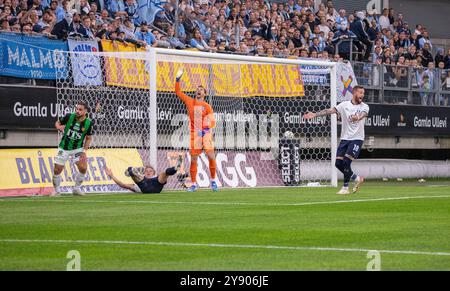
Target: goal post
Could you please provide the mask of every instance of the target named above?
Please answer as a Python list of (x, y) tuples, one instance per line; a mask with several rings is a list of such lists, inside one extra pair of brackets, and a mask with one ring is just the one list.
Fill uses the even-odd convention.
[[(185, 159), (180, 172), (188, 174), (190, 161), (189, 149), (190, 133), (186, 107), (174, 92), (175, 74), (180, 67), (186, 71), (181, 81), (181, 90), (192, 98), (198, 85), (205, 87), (207, 92), (206, 101), (213, 107), (217, 125), (213, 128), (219, 186), (226, 187), (326, 186), (337, 186), (337, 173), (334, 166), (337, 143), (337, 121), (335, 115), (306, 120), (301, 116), (309, 111), (318, 111), (336, 105), (336, 63), (327, 61), (306, 59), (286, 59), (201, 52), (196, 51), (150, 48), (145, 52), (113, 52), (77, 53), (75, 59), (73, 52), (64, 53), (69, 60), (69, 70), (57, 73), (57, 102), (62, 106), (73, 106), (77, 100), (83, 99), (94, 109), (99, 102), (101, 110), (95, 114), (97, 127), (93, 144), (97, 148), (137, 148), (144, 164), (152, 165), (159, 172), (172, 164), (180, 153)], [(200, 187), (209, 187), (208, 160), (203, 153), (199, 158), (197, 181)], [(80, 62), (90, 64), (95, 63), (101, 67), (101, 78), (96, 82), (87, 82), (86, 73), (78, 68)], [(177, 179), (171, 179), (166, 188), (178, 189), (182, 186)]]
[[(219, 162), (224, 161), (223, 154), (228, 159), (235, 159), (234, 167), (241, 180), (246, 180), (246, 173), (240, 173), (236, 160), (236, 153), (246, 155), (246, 163), (255, 169), (255, 175), (267, 180), (261, 184), (257, 182), (256, 186), (299, 185), (319, 185), (337, 186), (337, 173), (334, 166), (337, 143), (337, 121), (336, 116), (325, 117), (320, 120), (305, 121), (301, 116), (308, 111), (316, 111), (329, 107), (336, 106), (336, 63), (320, 60), (302, 59), (287, 59), (212, 53), (194, 51), (151, 48), (152, 64), (157, 67), (155, 77), (158, 88), (157, 99), (152, 100), (160, 110), (162, 104), (173, 103), (171, 109), (178, 114), (185, 114), (185, 108), (170, 91), (173, 87), (173, 83), (169, 84), (167, 92), (159, 82), (163, 79), (162, 75), (168, 75), (170, 82), (174, 82), (174, 75), (179, 67), (183, 67), (187, 73), (186, 80), (182, 80), (182, 87), (189, 96), (197, 85), (203, 85), (208, 91), (207, 101), (211, 104), (218, 120), (218, 126), (215, 130), (216, 152), (222, 157)], [(158, 132), (154, 131), (152, 136), (157, 142), (158, 149), (167, 148), (188, 150), (187, 143), (188, 128), (184, 132), (184, 145), (177, 144), (174, 140), (182, 142), (182, 136), (178, 139), (172, 134), (169, 138), (166, 133), (172, 132), (167, 125), (158, 124)], [(298, 145), (298, 151), (289, 147), (291, 165), (280, 165), (280, 140), (287, 140)], [(236, 187), (243, 186), (255, 186), (253, 181), (229, 181), (224, 177), (219, 181), (226, 186)], [(203, 159), (202, 179), (198, 179), (201, 186), (208, 187), (206, 159)], [(277, 82), (282, 83), (287, 80), (289, 88), (277, 87)], [(275, 170), (269, 166), (270, 160), (275, 161), (279, 168)], [(248, 120), (256, 116), (258, 120), (253, 127)], [(233, 123), (228, 120), (230, 115), (239, 121)], [(226, 176), (225, 170), (221, 169), (218, 176)], [(299, 165), (294, 161), (296, 153), (300, 159)], [(261, 129), (266, 123), (270, 128), (266, 131)], [(269, 120), (264, 121), (266, 113), (270, 112)], [(309, 77), (308, 83), (302, 78), (303, 74)], [(247, 85), (258, 87), (252, 91)], [(300, 173), (295, 178), (297, 165)], [(326, 178), (318, 173), (328, 173)], [(258, 76), (251, 76), (255, 69)], [(314, 124), (319, 124), (318, 128), (313, 130)], [(258, 146), (251, 145), (255, 139)], [(290, 166), (291, 174), (286, 174)], [(316, 78), (321, 78), (323, 82), (319, 82)], [(238, 161), (243, 156), (237, 155)], [(236, 173), (231, 169), (231, 176)]]

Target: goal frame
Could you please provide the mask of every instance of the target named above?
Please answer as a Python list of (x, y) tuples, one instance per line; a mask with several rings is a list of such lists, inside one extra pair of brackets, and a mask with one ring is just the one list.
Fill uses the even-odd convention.
[[(157, 119), (157, 89), (157, 69), (158, 55), (169, 55), (181, 57), (190, 57), (210, 59), (215, 60), (219, 59), (222, 60), (246, 62), (249, 63), (289, 65), (306, 65), (326, 67), (330, 68), (330, 101), (331, 107), (335, 107), (337, 100), (337, 63), (328, 61), (297, 59), (271, 58), (268, 57), (233, 55), (183, 50), (178, 50), (159, 48), (149, 48), (148, 52), (150, 76), (149, 84), (150, 122), (149, 146), (150, 150), (149, 155), (149, 160), (154, 167), (158, 170), (158, 161), (157, 152), (158, 148)], [(337, 115), (330, 115), (331, 125), (331, 186), (336, 188), (338, 184), (337, 177), (337, 171), (335, 167), (337, 144)]]

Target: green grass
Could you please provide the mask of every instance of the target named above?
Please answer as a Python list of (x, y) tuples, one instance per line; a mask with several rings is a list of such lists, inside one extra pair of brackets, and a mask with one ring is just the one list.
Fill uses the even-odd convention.
[[(284, 188), (235, 190), (223, 189), (217, 193), (202, 191), (192, 194), (181, 192), (166, 192), (160, 195), (124, 194), (50, 198), (37, 197), (0, 199), (0, 270), (65, 270), (68, 262), (66, 255), (69, 250), (78, 250), (81, 255), (81, 270), (365, 270), (369, 261), (366, 250), (381, 250), (381, 270), (450, 270), (450, 183), (446, 181), (435, 181), (419, 184), (412, 181), (383, 183), (367, 182), (358, 194), (338, 197), (334, 188)], [(427, 252), (423, 254), (387, 253), (382, 250)], [(352, 203), (326, 203), (337, 201), (366, 200)], [(266, 246), (293, 247), (300, 248), (262, 248)], [(315, 247), (338, 248), (327, 250), (310, 249)], [(380, 198), (402, 198), (395, 200), (372, 200)], [(134, 242), (138, 244), (120, 244), (115, 241)], [(407, 200), (401, 197), (425, 197)], [(336, 249), (354, 249), (349, 252)]]

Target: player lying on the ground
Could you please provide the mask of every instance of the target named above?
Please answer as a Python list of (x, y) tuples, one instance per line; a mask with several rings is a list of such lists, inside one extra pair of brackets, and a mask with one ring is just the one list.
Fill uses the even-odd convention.
[(205, 103), (206, 90), (202, 85), (198, 85), (194, 99), (184, 94), (181, 90), (180, 80), (183, 75), (183, 70), (180, 69), (177, 73), (175, 87), (175, 93), (185, 104), (187, 109), (190, 121), (190, 152), (191, 158), (190, 173), (192, 184), (188, 191), (193, 192), (197, 190), (198, 186), (196, 182), (198, 157), (204, 149), (209, 161), (209, 165), (211, 182), (211, 189), (216, 192), (218, 188), (216, 181), (216, 164), (213, 140), (212, 128), (214, 128), (216, 123), (212, 108), (206, 101)]
[(351, 100), (342, 102), (335, 107), (323, 110), (316, 113), (309, 112), (303, 116), (306, 119), (311, 119), (316, 117), (334, 114), (340, 114), (342, 122), (341, 133), (341, 140), (336, 155), (336, 161), (335, 166), (344, 174), (344, 183), (342, 189), (336, 194), (350, 194), (348, 188), (350, 180), (354, 181), (353, 193), (357, 192), (364, 181), (363, 177), (359, 176), (352, 171), (351, 166), (352, 161), (358, 158), (364, 139), (365, 135), (364, 131), (365, 119), (368, 115), (369, 111), (369, 107), (366, 103), (362, 102), (364, 95), (364, 88), (361, 86), (355, 86), (353, 89), (353, 95)]
[(150, 166), (142, 167), (131, 167), (127, 168), (125, 172), (125, 176), (131, 177), (135, 184), (128, 184), (121, 181), (116, 178), (110, 168), (105, 169), (106, 174), (119, 186), (125, 189), (127, 189), (133, 192), (140, 192), (146, 194), (160, 193), (163, 189), (167, 182), (169, 176), (175, 175), (180, 168), (182, 161), (181, 155), (178, 159), (177, 164), (173, 167), (169, 167), (163, 172), (156, 176), (155, 175), (156, 171)]
[(73, 195), (84, 195), (81, 190), (80, 187), (86, 177), (87, 167), (87, 159), (86, 152), (89, 148), (92, 139), (93, 129), (93, 121), (87, 117), (88, 105), (83, 102), (79, 102), (76, 106), (76, 111), (73, 113), (65, 115), (62, 119), (58, 119), (55, 124), (56, 129), (63, 132), (63, 135), (59, 144), (57, 155), (55, 158), (54, 173), (52, 180), (55, 191), (54, 195), (60, 194), (61, 173), (64, 170), (65, 164), (70, 158), (74, 161), (79, 171), (79, 172), (75, 177), (75, 185), (73, 189)]

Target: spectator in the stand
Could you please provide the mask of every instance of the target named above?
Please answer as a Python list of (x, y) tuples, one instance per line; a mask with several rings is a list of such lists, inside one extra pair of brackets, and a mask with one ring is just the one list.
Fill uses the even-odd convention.
[(308, 23), (311, 30), (312, 31), (314, 31), (314, 27), (320, 24), (316, 22), (316, 20), (315, 15), (312, 13), (311, 12), (308, 16), (308, 18), (307, 23)]
[(109, 12), (105, 9), (101, 11), (100, 18), (98, 19), (97, 20), (100, 25), (104, 24), (108, 24), (110, 22), (111, 18), (109, 16)]
[(379, 18), (379, 24), (381, 29), (390, 29), (391, 21), (390, 23), (389, 16), (389, 10), (386, 8), (384, 8), (382, 14)]
[(115, 18), (113, 17), (122, 16), (126, 16), (127, 14), (125, 11), (125, 5), (124, 0), (108, 0), (107, 11), (108, 9), (109, 15), (109, 16)]
[(374, 63), (378, 58), (382, 58), (383, 52), (383, 50), (381, 46), (375, 46), (374, 51), (372, 54), (372, 59)]
[(184, 43), (186, 43), (186, 32), (184, 27), (183, 22), (184, 17), (183, 14), (179, 14), (178, 19), (179, 23), (178, 24), (178, 32), (177, 37)]
[[(350, 58), (350, 50), (349, 43), (341, 42), (338, 52), (342, 56), (336, 56), (336, 44), (342, 39), (352, 38), (349, 30), (355, 32), (357, 38), (364, 44), (359, 48), (365, 50), (364, 60), (378, 61), (382, 58), (397, 64), (396, 78), (400, 85), (403, 79), (399, 78), (400, 66), (426, 65), (431, 61), (438, 65), (450, 68), (450, 52), (445, 56), (439, 51), (435, 58), (431, 53), (431, 46), (427, 30), (418, 24), (416, 34), (412, 34), (401, 13), (395, 14), (393, 10), (385, 10), (379, 18), (377, 12), (368, 10), (366, 18), (360, 16), (363, 12), (348, 14), (342, 9), (337, 13), (333, 6), (333, 1), (322, 1), (315, 9), (313, 0), (287, 0), (280, 4), (269, 0), (246, 1), (240, 0), (219, 0), (215, 1), (195, 0), (180, 0), (178, 10), (179, 25), (175, 34), (175, 12), (177, 8), (171, 0), (163, 4), (162, 10), (156, 14), (153, 26), (168, 33), (149, 32), (148, 27), (137, 43), (137, 34), (142, 34), (141, 27), (136, 34), (134, 26), (138, 26), (137, 0), (20, 0), (0, 0), (0, 20), (3, 31), (20, 30), (20, 24), (30, 26), (36, 32), (45, 34), (51, 29), (49, 18), (57, 19), (52, 32), (59, 38), (65, 38), (70, 26), (72, 34), (92, 38), (95, 34), (99, 39), (108, 38), (119, 41), (163, 47), (184, 48), (190, 43), (202, 50), (216, 52), (231, 52), (243, 54), (254, 54), (278, 57), (309, 57), (327, 58), (327, 54), (336, 60)], [(72, 23), (73, 9), (82, 15), (87, 15), (89, 20), (82, 17), (86, 35), (77, 30), (79, 14)], [(194, 29), (199, 30), (202, 38), (194, 37)], [(347, 23), (347, 29), (341, 30), (341, 23)], [(39, 17), (43, 10), (49, 11)], [(371, 73), (367, 69), (363, 74)], [(368, 65), (366, 69), (374, 66)], [(9, 21), (4, 21), (5, 16)]]
[(82, 37), (87, 38), (88, 36), (86, 29), (82, 24), (81, 21), (81, 17), (80, 13), (77, 12), (73, 14), (72, 22), (69, 27), (69, 36)]
[(19, 23), (16, 23), (11, 26), (11, 31), (17, 33), (21, 32), (21, 27)]
[[(186, 40), (192, 37), (195, 27), (196, 27), (194, 21), (193, 23), (194, 17), (191, 13), (186, 13), (188, 14), (181, 14), (181, 17), (180, 24), (181, 22), (185, 31), (186, 37), (185, 35)], [(181, 21), (182, 19), (182, 23)]]
[(31, 35), (32, 33), (32, 26), (30, 24), (26, 24), (24, 25), (23, 25), (22, 29), (22, 33), (27, 35)]
[(409, 60), (408, 61), (410, 60), (406, 58), (407, 50), (406, 50), (402, 47), (400, 47), (397, 49), (396, 58), (397, 63), (400, 56), (406, 57), (405, 58), (405, 60)]
[[(427, 70), (423, 71), (421, 74), (419, 73), (420, 76), (418, 80), (418, 84), (421, 89), (428, 90), (433, 89), (434, 75), (434, 63), (430, 62), (428, 66)], [(421, 104), (424, 105), (433, 105), (433, 94), (430, 92), (422, 92), (420, 93), (421, 99)]]
[(86, 1), (88, 0), (79, 0), (80, 6), (80, 12), (81, 16), (89, 15), (88, 14), (89, 12), (91, 8), (90, 9), (90, 4)]
[(11, 7), (9, 6), (4, 6), (2, 11), (1, 9), (0, 11), (0, 20), (8, 22), (8, 27), (9, 29), (9, 21), (13, 19), (14, 17), (12, 15), (11, 11)]
[(420, 46), (419, 44), (419, 40), (418, 35), (417, 33), (413, 33), (410, 37), (410, 40), (411, 44), (415, 46), (418, 51)]
[(301, 35), (301, 34), (300, 30), (296, 29), (294, 32), (294, 37), (293, 35), (292, 41), (294, 45), (294, 47), (298, 48), (302, 46)]
[(419, 48), (421, 49), (426, 45), (424, 44), (428, 44), (430, 48), (430, 50), (432, 49), (432, 45), (430, 40), (429, 38), (428, 31), (424, 29), (422, 33), (422, 37), (420, 38), (418, 42), (419, 42)]
[[(345, 22), (340, 24), (339, 30), (334, 34), (333, 42), (336, 46), (336, 50), (340, 56), (346, 60), (350, 59), (351, 44), (350, 40), (352, 39), (354, 40), (358, 37), (352, 32), (348, 30), (348, 23), (345, 23)], [(337, 44), (341, 41), (343, 41), (339, 44)]]
[(413, 60), (417, 58), (417, 51), (416, 46), (412, 45), (411, 44), (408, 48), (408, 50), (406, 54), (405, 55), (406, 59)]
[(319, 38), (318, 37), (314, 37), (312, 41), (312, 44), (310, 45), (309, 52), (311, 54), (313, 50), (317, 52), (319, 52), (323, 51), (324, 47), (325, 46), (321, 46), (319, 42)]
[(447, 52), (447, 55), (444, 57), (445, 69), (450, 69), (450, 47)]
[(400, 56), (398, 62), (397, 61), (397, 66), (393, 68), (393, 70), (395, 77), (395, 85), (399, 87), (407, 87), (408, 80), (407, 82), (408, 71), (405, 62), (405, 58), (402, 56)]
[(39, 18), (42, 17), (44, 9), (44, 8), (41, 4), (41, 0), (35, 0), (31, 1), (28, 1), (28, 5), (29, 11), (36, 11), (36, 14)]
[(417, 24), (415, 29), (414, 33), (416, 33), (416, 35), (421, 35), (422, 30), (423, 28), (421, 24)]
[[(165, 9), (164, 9), (158, 12), (155, 16), (155, 17), (153, 25), (163, 30), (167, 30), (169, 28), (168, 27), (172, 26), (175, 21), (174, 10), (172, 9), (172, 5), (168, 3), (167, 3), (163, 5)], [(132, 0), (126, 0), (129, 1), (134, 1)]]
[[(22, 17), (23, 11), (21, 7), (20, 6), (21, 3), (24, 3), (26, 6), (26, 3), (24, 2), (19, 2), (19, 0), (13, 0), (11, 1), (10, 2), (11, 16), (16, 17), (14, 18), (19, 19)], [(5, 8), (7, 5), (7, 1), (5, 1)]]
[(338, 16), (335, 18), (335, 22), (339, 25), (344, 22), (344, 23), (348, 23), (348, 20), (346, 16), (346, 10), (344, 9), (340, 9), (339, 12)]
[(331, 30), (328, 34), (328, 38), (326, 42), (325, 41), (325, 46), (324, 51), (328, 53), (330, 56), (334, 56), (335, 54), (335, 50), (333, 42), (334, 34)]
[(92, 39), (96, 38), (95, 37), (93, 30), (92, 32), (91, 23), (91, 18), (90, 20), (89, 16), (83, 16), (82, 20), (82, 24), (85, 29), (86, 33), (86, 37)]
[[(358, 59), (367, 61), (369, 57), (372, 50), (373, 45), (366, 30), (366, 27), (363, 21), (365, 18), (364, 12), (360, 11), (357, 12), (357, 17), (354, 22), (350, 25), (350, 29), (357, 37), (358, 41), (354, 42), (357, 47), (360, 55), (361, 57), (364, 50), (366, 52), (365, 53), (363, 57)], [(363, 45), (363, 43), (365, 45), (365, 49)]]
[(135, 39), (135, 27), (132, 21), (128, 18), (127, 18), (122, 22), (124, 23), (120, 26), (120, 30), (125, 33), (125, 39)]
[(148, 24), (146, 21), (142, 21), (140, 25), (140, 29), (135, 34), (136, 38), (141, 45), (144, 46), (150, 46), (155, 47), (159, 44), (156, 43), (158, 42), (155, 36), (152, 32), (149, 31)]
[(338, 16), (338, 14), (336, 10), (334, 9), (334, 5), (332, 0), (328, 0), (326, 5), (327, 7), (327, 12), (328, 10), (330, 14), (331, 12), (333, 16), (336, 17)]
[[(448, 71), (441, 71), (441, 87), (443, 91), (450, 91), (450, 70), (446, 70)], [(449, 102), (450, 94), (443, 94), (440, 99), (440, 104), (444, 106), (449, 106)]]
[(421, 55), (422, 59), (422, 65), (425, 67), (427, 67), (429, 63), (434, 61), (433, 58), (433, 57), (430, 51), (430, 45), (427, 43), (425, 43), (423, 47), (419, 53)]
[(411, 29), (409, 28), (409, 24), (406, 22), (404, 22), (402, 26), (402, 30), (401, 31), (405, 32), (409, 37), (411, 34)]
[(41, 20), (36, 24), (33, 27), (33, 31), (40, 33), (44, 30), (47, 29), (51, 31), (52, 30), (55, 23), (54, 16), (51, 10), (46, 10), (43, 15), (42, 20)]
[(395, 45), (397, 47), (409, 48), (411, 44), (411, 42), (408, 38), (406, 33), (403, 31), (399, 33), (399, 38)]
[(386, 58), (385, 57), (383, 61), (384, 65), (383, 67), (384, 71), (384, 84), (388, 86), (395, 86), (396, 84), (394, 69), (391, 58), (389, 57)]
[(133, 22), (133, 24), (137, 25), (138, 23), (138, 2), (137, 4), (136, 0), (126, 0), (124, 5), (125, 7), (124, 9), (127, 14), (127, 18), (131, 19)]
[(157, 40), (157, 47), (168, 48), (172, 47), (171, 46), (167, 38), (167, 35), (158, 31), (157, 29), (154, 29), (152, 32), (155, 36)]
[[(46, 11), (51, 11), (55, 16), (55, 21), (57, 22), (61, 20), (64, 16), (64, 10), (61, 5), (60, 7), (57, 0), (52, 0), (49, 5), (49, 6)], [(58, 13), (62, 13), (61, 19), (58, 19)]]
[(320, 20), (320, 25), (318, 25), (320, 31), (324, 33), (324, 34), (326, 37), (331, 30), (329, 26), (329, 24), (326, 19), (325, 17), (321, 17)]
[(355, 15), (354, 14), (350, 14), (348, 18), (348, 22), (349, 26), (355, 21)]
[[(56, 23), (58, 23), (64, 19), (69, 12), (70, 10), (70, 1), (68, 0), (63, 0), (61, 3), (61, 5), (57, 5), (57, 7), (55, 11), (56, 19)], [(54, 4), (53, 4), (54, 2), (58, 3), (57, 1), (53, 1), (51, 4), (51, 6), (52, 8)]]
[(202, 36), (200, 29), (196, 28), (194, 31), (193, 36), (188, 44), (192, 47), (202, 51), (210, 51), (211, 49), (205, 41)]
[(444, 54), (443, 56), (444, 50), (443, 48), (437, 48), (436, 50), (436, 54), (434, 59), (436, 67), (438, 67), (439, 63), (442, 62), (444, 63), (444, 67), (445, 67), (444, 58)]
[(302, 46), (308, 47), (309, 46), (311, 41), (310, 34), (309, 30), (305, 30), (303, 33), (301, 40)]
[(11, 31), (11, 28), (10, 28), (8, 19), (5, 18), (1, 20), (0, 27), (0, 31), (2, 31), (6, 32)]
[[(379, 26), (379, 18), (377, 9), (371, 9), (367, 11), (367, 19), (371, 24), (373, 20), (376, 24), (375, 28)], [(374, 61), (376, 61), (375, 59)]]
[[(169, 27), (167, 31), (167, 40), (170, 44), (172, 48), (181, 49), (187, 48), (186, 47), (186, 46), (181, 40), (176, 37), (175, 36), (175, 32), (174, 28), (170, 27)], [(212, 40), (213, 42), (215, 41), (213, 40)]]
[(67, 38), (69, 32), (70, 26), (70, 25), (72, 22), (72, 13), (69, 12), (65, 13), (65, 14), (63, 19), (55, 24), (51, 33), (51, 34), (56, 36), (59, 39), (63, 39)]

